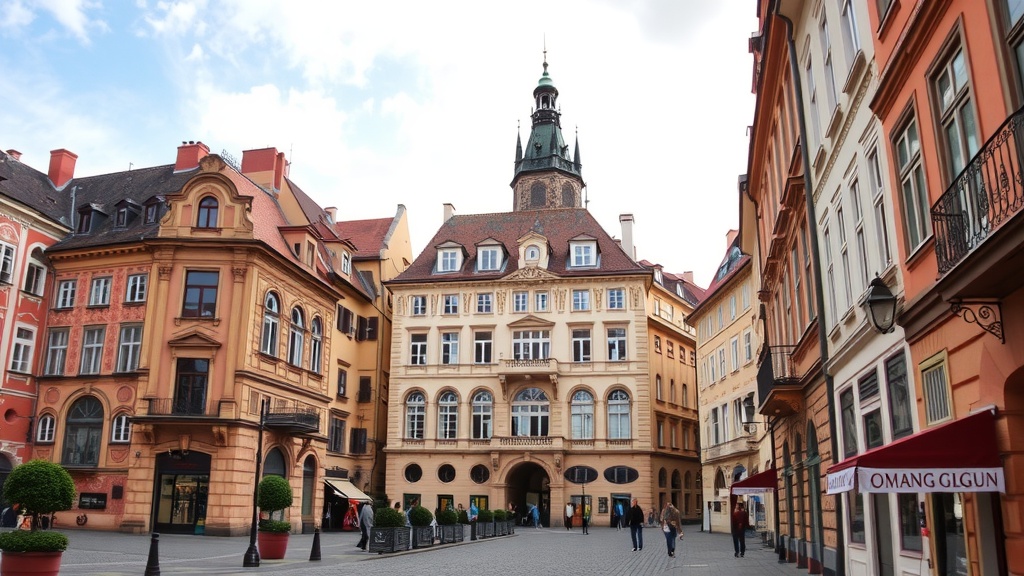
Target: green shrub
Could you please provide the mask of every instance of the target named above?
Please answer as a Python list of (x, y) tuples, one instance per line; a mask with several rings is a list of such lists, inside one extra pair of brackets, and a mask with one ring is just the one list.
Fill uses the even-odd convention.
[(434, 518), (432, 512), (423, 506), (416, 506), (411, 509), (409, 516), (409, 520), (411, 525), (420, 527), (429, 526)]
[(478, 522), (489, 522), (494, 520), (494, 512), (490, 510), (486, 509), (480, 509), (478, 513)]
[(262, 511), (270, 513), (288, 508), (292, 505), (293, 499), (293, 492), (290, 484), (285, 478), (274, 475), (270, 475), (263, 478), (259, 483), (258, 498), (258, 506)]
[(406, 522), (406, 517), (402, 512), (389, 506), (385, 506), (376, 510), (374, 518), (374, 528), (391, 528), (404, 527)]
[(507, 518), (507, 512), (503, 509), (498, 509), (493, 512), (495, 522), (496, 521), (505, 521)]
[(277, 520), (261, 519), (258, 524), (258, 531), (278, 533), (285, 533), (290, 532), (291, 528), (290, 522)]
[(35, 531), (15, 530), (10, 532), (0, 533), (0, 550), (7, 552), (49, 552), (64, 551), (68, 545), (68, 537), (61, 533), (50, 531)]
[(459, 515), (453, 510), (444, 510), (439, 512), (437, 516), (437, 521), (439, 525), (453, 525), (459, 522)]
[(468, 514), (466, 510), (460, 510), (458, 513), (458, 522), (462, 524), (468, 524), (470, 523)]

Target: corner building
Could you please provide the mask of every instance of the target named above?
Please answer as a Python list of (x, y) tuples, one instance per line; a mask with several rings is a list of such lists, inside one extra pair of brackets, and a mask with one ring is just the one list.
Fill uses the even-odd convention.
[[(525, 144), (517, 139), (512, 212), (457, 216), (447, 204), (444, 223), (409, 269), (387, 284), (395, 298), (387, 452), (387, 491), (390, 498), (440, 509), (458, 505), (497, 509), (513, 503), (521, 514), (532, 504), (540, 507), (543, 526), (563, 526), (566, 502), (591, 503), (593, 525), (609, 525), (615, 504), (637, 496), (647, 511), (663, 497), (683, 504), (682, 477), (699, 477), (695, 436), (689, 450), (667, 434), (672, 429), (682, 439), (684, 417), (692, 435), (696, 418), (692, 354), (694, 338), (681, 322), (652, 321), (648, 314), (654, 271), (634, 261), (582, 205), (583, 183), (578, 143), (571, 158), (559, 128), (558, 94), (546, 68), (535, 90), (531, 134)], [(651, 321), (686, 345), (686, 358), (678, 360), (689, 373), (689, 403), (652, 398), (649, 351)], [(693, 306), (671, 289), (659, 290), (659, 297), (674, 300), (680, 313)], [(677, 487), (656, 488), (658, 475), (679, 480)], [(663, 436), (656, 440), (655, 413)]]

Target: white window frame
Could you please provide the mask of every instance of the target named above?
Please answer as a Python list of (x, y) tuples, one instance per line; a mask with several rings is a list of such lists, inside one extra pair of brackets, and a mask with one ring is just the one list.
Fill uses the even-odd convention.
[(56, 417), (50, 414), (46, 414), (41, 416), (36, 427), (36, 442), (43, 444), (52, 444), (55, 439), (55, 433)]
[(0, 283), (13, 284), (15, 264), (15, 256), (16, 250), (15, 246), (5, 242), (0, 242)]
[(606, 329), (607, 341), (607, 359), (610, 361), (624, 361), (628, 360), (628, 349), (627, 344), (628, 332), (625, 327), (610, 327)]
[(24, 291), (35, 296), (42, 296), (45, 288), (46, 268), (40, 263), (34, 261), (30, 261), (26, 268)]
[(83, 331), (81, 357), (79, 369), (79, 373), (84, 375), (95, 374), (99, 374), (101, 370), (105, 337), (105, 327), (101, 326), (86, 327)]
[(571, 262), (569, 266), (575, 268), (582, 267), (591, 267), (596, 266), (596, 243), (591, 240), (586, 242), (570, 242)]
[(57, 301), (56, 308), (61, 309), (69, 309), (74, 307), (77, 285), (77, 279), (68, 279), (66, 280), (61, 280), (58, 285)]
[(752, 332), (749, 328), (742, 332), (744, 355), (744, 364), (749, 363), (753, 358), (753, 351)]
[(69, 340), (70, 328), (50, 328), (47, 343), (46, 362), (44, 366), (44, 375), (50, 376), (61, 375), (65, 373)]
[(525, 291), (513, 291), (513, 313), (525, 313), (529, 311), (529, 292)]
[(488, 247), (478, 249), (478, 257), (477, 261), (478, 271), (496, 271), (500, 269), (501, 263), (500, 250), (496, 247)]
[(513, 358), (520, 360), (540, 360), (550, 358), (550, 330), (535, 329), (533, 330), (517, 330), (513, 332)]
[(439, 272), (454, 272), (459, 270), (459, 252), (455, 249), (440, 249), (438, 256), (438, 268)]
[(574, 289), (572, 292), (572, 311), (590, 311), (590, 293), (589, 289)]
[(476, 312), (482, 314), (489, 314), (493, 312), (493, 294), (489, 292), (477, 293), (477, 308)]
[(440, 395), (437, 402), (438, 408), (438, 426), (437, 435), (438, 439), (451, 440), (457, 439), (458, 435), (458, 398), (454, 392), (446, 391)]
[(459, 365), (459, 332), (451, 331), (446, 331), (441, 333), (441, 354), (440, 363), (443, 365)]
[(539, 291), (535, 293), (534, 302), (535, 300), (535, 306), (534, 308), (535, 312), (547, 312), (549, 308), (549, 300), (547, 291)]
[(491, 364), (493, 361), (493, 332), (489, 331), (476, 331), (474, 334), (474, 364)]
[(407, 396), (405, 403), (405, 411), (406, 431), (405, 438), (410, 439), (424, 439), (425, 429), (425, 423), (426, 401), (425, 396), (420, 392), (413, 392)]
[(571, 331), (572, 345), (572, 358), (573, 362), (588, 362), (592, 361), (592, 332), (590, 328), (573, 328)]
[(110, 298), (112, 278), (108, 276), (93, 278), (91, 282), (89, 300), (89, 306), (109, 306), (110, 302)]
[(457, 315), (459, 312), (459, 294), (445, 294), (443, 297), (443, 314), (448, 315)]
[(125, 413), (120, 413), (113, 418), (111, 424), (111, 443), (129, 443), (131, 438), (131, 426), (129, 414)]
[(625, 309), (625, 288), (612, 288), (608, 290), (608, 303), (607, 308), (610, 310), (621, 310)]
[(739, 337), (733, 336), (730, 342), (731, 364), (732, 373), (739, 370), (740, 363), (739, 358)]
[(146, 302), (148, 282), (148, 274), (132, 274), (127, 277), (127, 284), (126, 289), (125, 302), (130, 303), (142, 303)]
[(117, 372), (132, 372), (138, 369), (141, 353), (143, 327), (142, 323), (120, 326), (117, 367)]
[(908, 254), (915, 252), (931, 235), (930, 208), (927, 186), (927, 181), (924, 171), (919, 133), (916, 118), (911, 116), (896, 135), (893, 145), (900, 185), (899, 197), (902, 203), (904, 219), (905, 241)]
[(410, 304), (411, 315), (416, 316), (422, 316), (426, 315), (427, 305), (427, 301), (426, 296), (420, 295), (415, 295), (411, 297), (411, 306)]
[(27, 374), (32, 373), (33, 356), (36, 333), (34, 328), (26, 325), (15, 324), (12, 352), (11, 355), (10, 371)]
[(315, 374), (320, 374), (322, 370), (323, 333), (322, 326), (322, 322), (319, 316), (314, 316), (311, 322), (310, 327), (311, 340), (310, 345), (310, 359), (309, 370)]
[(427, 334), (424, 333), (410, 334), (410, 365), (424, 366), (427, 362)]
[(948, 374), (948, 362), (945, 353), (941, 353), (924, 361), (920, 365), (922, 393), (924, 401), (924, 413), (926, 421), (929, 426), (949, 420), (953, 417), (953, 405)]

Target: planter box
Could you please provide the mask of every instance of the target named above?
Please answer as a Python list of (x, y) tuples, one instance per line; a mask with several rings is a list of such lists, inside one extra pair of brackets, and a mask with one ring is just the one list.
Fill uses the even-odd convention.
[(478, 536), (481, 538), (487, 538), (495, 536), (495, 526), (493, 521), (491, 522), (478, 522)]
[(378, 553), (406, 551), (410, 549), (410, 530), (408, 527), (388, 528), (379, 528), (375, 527), (371, 529), (369, 543), (369, 551)]
[(434, 542), (434, 530), (433, 526), (414, 526), (412, 529), (412, 548), (423, 548), (433, 546)]
[(59, 572), (62, 556), (62, 551), (55, 552), (3, 552), (0, 558), (0, 574), (7, 576), (56, 576)]
[(495, 528), (496, 536), (503, 536), (507, 535), (508, 531), (507, 526), (507, 521), (495, 521)]
[(463, 531), (463, 525), (459, 524), (453, 525), (443, 525), (439, 526), (440, 532), (440, 544), (445, 544), (450, 543), (461, 542), (464, 540)]
[(260, 531), (258, 534), (258, 548), (261, 559), (283, 559), (286, 553), (289, 536), (289, 532), (270, 532)]

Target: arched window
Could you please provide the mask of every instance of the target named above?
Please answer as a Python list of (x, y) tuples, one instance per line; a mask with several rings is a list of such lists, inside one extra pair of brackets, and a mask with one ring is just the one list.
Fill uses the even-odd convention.
[(686, 490), (690, 490), (692, 487), (692, 479), (691, 472), (687, 471), (684, 476), (683, 486)]
[(49, 444), (54, 442), (55, 434), (55, 416), (47, 414), (40, 417), (39, 421), (37, 425), (36, 438), (37, 443)]
[(268, 292), (265, 298), (264, 309), (264, 313), (260, 351), (265, 354), (277, 356), (278, 350), (280, 303), (277, 295), (273, 292)]
[(458, 434), (458, 400), (454, 393), (449, 391), (442, 394), (438, 401), (438, 439), (456, 439)]
[(406, 438), (411, 439), (424, 439), (425, 412), (425, 398), (423, 394), (419, 392), (414, 392), (407, 397), (406, 404)]
[(790, 449), (788, 441), (784, 441), (783, 446), (783, 469), (784, 479), (787, 525), (789, 536), (794, 537), (795, 533), (794, 524), (795, 520), (795, 516), (793, 492), (793, 474), (791, 466), (792, 462)]
[(579, 390), (573, 394), (571, 401), (571, 437), (574, 439), (594, 439), (594, 396), (585, 390)]
[(667, 487), (668, 480), (667, 471), (665, 468), (660, 468), (658, 475), (658, 484), (659, 488), (663, 488)]
[(631, 438), (630, 398), (624, 390), (615, 390), (609, 395), (608, 402), (608, 439), (627, 439)]
[(534, 182), (531, 187), (530, 193), (531, 195), (530, 207), (535, 208), (541, 208), (545, 206), (546, 202), (546, 189), (544, 184), (540, 182)]
[(197, 224), (197, 228), (216, 228), (218, 224), (218, 202), (214, 197), (208, 196), (199, 201)]
[(562, 194), (562, 206), (564, 207), (571, 208), (576, 206), (575, 197), (575, 193), (571, 184), (567, 183), (563, 184), (561, 192)]
[(472, 437), (475, 439), (487, 439), (491, 437), (493, 432), (492, 424), (493, 412), (493, 397), (488, 391), (480, 391), (473, 396), (473, 414)]
[(126, 443), (130, 442), (131, 426), (129, 419), (129, 415), (126, 413), (121, 413), (113, 418), (111, 428), (111, 443)]
[(304, 331), (304, 319), (303, 314), (300, 308), (296, 307), (292, 309), (291, 318), (291, 323), (289, 331), (288, 354), (288, 362), (295, 366), (301, 366), (303, 353)]
[(550, 409), (548, 398), (542, 390), (535, 388), (527, 388), (516, 395), (512, 405), (512, 426), (511, 435), (516, 436), (548, 436), (549, 414)]
[(303, 475), (301, 499), (301, 514), (304, 516), (310, 516), (313, 512), (313, 506), (315, 494), (316, 460), (314, 456), (310, 455), (304, 460), (303, 467)]
[(263, 473), (263, 477), (275, 475), (287, 478), (286, 460), (280, 448), (275, 447), (268, 452), (265, 459)]
[(314, 317), (311, 323), (311, 341), (310, 364), (309, 368), (313, 373), (320, 374), (322, 361), (322, 324), (319, 317)]
[(66, 466), (97, 466), (99, 462), (99, 455), (102, 441), (103, 409), (99, 400), (92, 396), (85, 396), (75, 401), (68, 413), (66, 420), (66, 429), (63, 449), (62, 464)]

